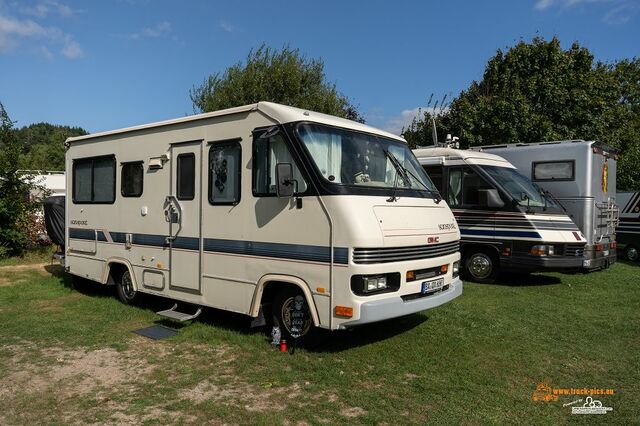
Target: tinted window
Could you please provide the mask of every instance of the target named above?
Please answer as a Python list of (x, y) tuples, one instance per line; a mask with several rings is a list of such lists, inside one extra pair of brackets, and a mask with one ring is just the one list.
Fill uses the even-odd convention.
[(113, 203), (115, 200), (115, 157), (111, 156), (107, 157), (102, 156), (78, 160), (74, 160), (72, 176), (73, 194), (73, 203)]
[(275, 172), (276, 164), (281, 163), (291, 163), (293, 167), (293, 177), (298, 183), (297, 193), (302, 193), (306, 191), (307, 185), (294, 161), (292, 156), (284, 140), (281, 135), (278, 134), (268, 138), (257, 138), (254, 143), (254, 161), (253, 186), (255, 195), (276, 195), (276, 183)]
[(143, 175), (144, 171), (143, 162), (138, 162), (122, 163), (121, 180), (121, 192), (124, 197), (138, 197), (142, 195), (143, 189)]
[(234, 204), (240, 201), (241, 154), (241, 146), (237, 143), (214, 145), (210, 148), (209, 155), (209, 201), (213, 204)]
[(177, 198), (180, 200), (193, 200), (195, 196), (195, 154), (191, 153), (187, 153), (185, 154), (180, 154), (177, 158)]
[(533, 180), (537, 181), (560, 180), (574, 180), (574, 161), (555, 161), (551, 162), (535, 162), (533, 165)]
[(443, 179), (442, 181), (443, 170), (441, 166), (424, 166), (423, 168), (439, 192), (442, 193), (443, 189)]

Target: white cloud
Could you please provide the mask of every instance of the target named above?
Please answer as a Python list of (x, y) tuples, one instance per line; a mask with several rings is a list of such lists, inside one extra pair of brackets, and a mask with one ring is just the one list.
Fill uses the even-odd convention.
[(29, 44), (33, 47), (33, 42), (37, 44), (36, 50), (48, 58), (53, 57), (47, 45), (63, 45), (62, 54), (67, 57), (72, 59), (81, 56), (82, 50), (78, 42), (76, 42), (70, 34), (64, 33), (61, 29), (52, 26), (46, 27), (29, 19), (22, 20), (6, 16), (0, 15), (0, 52), (5, 53), (16, 49), (25, 43)]
[(609, 24), (623, 24), (631, 20), (640, 10), (640, 2), (637, 0), (537, 0), (534, 5), (534, 9), (540, 11), (544, 11), (554, 7), (568, 10), (574, 8), (581, 6), (594, 5), (598, 4), (604, 6), (608, 9), (602, 18), (603, 21)]
[(153, 27), (148, 27), (143, 29), (139, 32), (131, 34), (130, 38), (137, 40), (144, 38), (152, 38), (165, 37), (169, 35), (172, 31), (172, 27), (170, 23), (165, 21), (159, 23)]
[(46, 47), (44, 46), (40, 46), (40, 48), (36, 51), (40, 54), (45, 58), (49, 60), (52, 60), (54, 57), (53, 53)]
[(218, 26), (219, 28), (225, 32), (230, 33), (238, 32), (239, 31), (237, 27), (223, 20), (220, 20)]
[(75, 59), (83, 55), (83, 51), (80, 46), (74, 39), (68, 38), (65, 42), (64, 46), (61, 51), (62, 55), (70, 59)]
[(408, 128), (412, 122), (414, 118), (422, 118), (425, 111), (437, 115), (442, 113), (448, 111), (448, 107), (441, 109), (438, 106), (437, 110), (432, 107), (417, 107), (401, 111), (398, 115), (391, 117), (384, 121), (381, 127), (384, 130), (399, 136), (403, 129)]
[(19, 10), (24, 14), (29, 15), (39, 18), (44, 18), (51, 13), (55, 13), (62, 17), (69, 17), (78, 12), (73, 9), (68, 5), (51, 0), (47, 0), (32, 6), (23, 7)]

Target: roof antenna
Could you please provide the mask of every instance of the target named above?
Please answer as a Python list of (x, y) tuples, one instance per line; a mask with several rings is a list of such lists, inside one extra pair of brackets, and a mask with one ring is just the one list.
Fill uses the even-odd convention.
[(435, 119), (432, 115), (431, 119), (432, 123), (432, 136), (433, 146), (438, 146), (438, 139), (436, 126)]

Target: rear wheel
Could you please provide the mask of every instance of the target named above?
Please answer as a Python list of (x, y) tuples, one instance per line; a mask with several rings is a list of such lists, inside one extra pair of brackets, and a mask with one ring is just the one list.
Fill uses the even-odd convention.
[(137, 292), (134, 287), (133, 283), (132, 278), (128, 269), (124, 269), (124, 270), (117, 281), (117, 291), (118, 297), (122, 303), (129, 305), (134, 304), (137, 299)]
[(636, 247), (632, 245), (628, 245), (625, 249), (625, 258), (628, 260), (633, 261), (637, 261), (640, 256), (640, 254), (637, 247)]
[(295, 337), (301, 340), (308, 340), (309, 336), (313, 330), (313, 321), (311, 315), (309, 306), (302, 292), (298, 290), (286, 289), (276, 294), (274, 299), (272, 312), (273, 320), (273, 325), (279, 327), (282, 334), (282, 338), (288, 341)]
[(499, 267), (497, 257), (491, 252), (483, 250), (473, 250), (465, 253), (464, 269), (465, 275), (470, 280), (481, 283), (493, 283), (497, 276)]

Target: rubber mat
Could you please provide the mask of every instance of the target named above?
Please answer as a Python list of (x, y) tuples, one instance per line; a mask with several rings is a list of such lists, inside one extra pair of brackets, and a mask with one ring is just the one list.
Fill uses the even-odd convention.
[(177, 335), (178, 331), (161, 325), (152, 326), (133, 331), (133, 332), (142, 336), (150, 338), (155, 340), (159, 340), (171, 337)]

